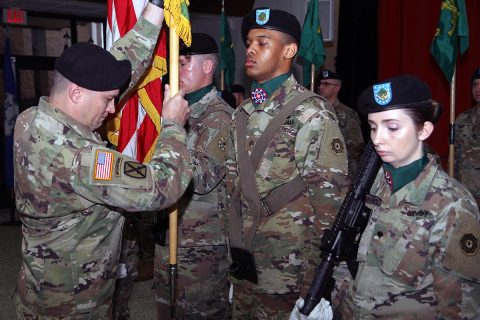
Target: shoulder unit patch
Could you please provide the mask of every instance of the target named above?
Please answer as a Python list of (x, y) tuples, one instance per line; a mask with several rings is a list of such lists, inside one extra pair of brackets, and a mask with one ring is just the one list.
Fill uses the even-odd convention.
[(125, 161), (124, 166), (124, 174), (127, 176), (138, 179), (145, 179), (147, 175), (147, 169), (145, 165), (144, 164), (132, 161)]

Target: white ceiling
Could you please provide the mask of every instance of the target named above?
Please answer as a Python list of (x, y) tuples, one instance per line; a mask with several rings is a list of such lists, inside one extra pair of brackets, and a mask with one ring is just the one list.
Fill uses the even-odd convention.
[(107, 13), (107, 1), (105, 0), (103, 3), (86, 1), (56, 0), (0, 0), (0, 8), (18, 8), (30, 11), (58, 14), (91, 18), (105, 18)]

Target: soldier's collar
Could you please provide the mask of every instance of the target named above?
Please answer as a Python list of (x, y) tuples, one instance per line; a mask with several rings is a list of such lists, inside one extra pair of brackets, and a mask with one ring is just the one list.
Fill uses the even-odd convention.
[(385, 163), (383, 165), (384, 171), (384, 175), (387, 183), (390, 187), (392, 194), (399, 190), (406, 185), (417, 178), (418, 176), (429, 162), (427, 155), (424, 153), (423, 157), (403, 167), (395, 168), (389, 164)]
[(251, 98), (254, 105), (257, 106), (269, 99), (274, 91), (279, 88), (282, 83), (290, 77), (291, 73), (286, 73), (281, 75), (267, 81), (263, 83), (259, 83), (256, 81), (253, 82), (251, 88)]
[(188, 104), (189, 106), (199, 101), (205, 95), (214, 87), (212, 83), (199, 89), (195, 91), (188, 94), (185, 94), (185, 98), (188, 102)]

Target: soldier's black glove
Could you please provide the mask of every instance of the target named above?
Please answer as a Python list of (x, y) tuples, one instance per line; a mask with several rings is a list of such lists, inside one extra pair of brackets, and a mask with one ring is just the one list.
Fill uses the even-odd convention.
[(149, 2), (158, 7), (162, 9), (164, 9), (164, 0), (149, 0)]

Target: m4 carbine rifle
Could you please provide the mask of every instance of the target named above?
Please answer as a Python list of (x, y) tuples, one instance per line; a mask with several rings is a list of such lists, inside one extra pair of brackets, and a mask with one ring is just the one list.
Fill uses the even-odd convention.
[(320, 301), (322, 297), (329, 301), (332, 288), (331, 284), (334, 267), (341, 261), (347, 261), (350, 272), (354, 279), (359, 264), (355, 260), (359, 242), (362, 234), (368, 222), (370, 216), (371, 210), (365, 207), (365, 198), (373, 183), (382, 162), (375, 151), (371, 140), (367, 145), (360, 161), (359, 167), (354, 179), (353, 184), (343, 201), (333, 225), (331, 229), (325, 231), (321, 245), (321, 253), (322, 259), (316, 271), (314, 279), (310, 287), (303, 306), (300, 311), (303, 315), (309, 315), (310, 313)]

